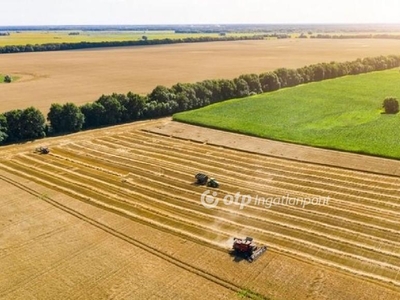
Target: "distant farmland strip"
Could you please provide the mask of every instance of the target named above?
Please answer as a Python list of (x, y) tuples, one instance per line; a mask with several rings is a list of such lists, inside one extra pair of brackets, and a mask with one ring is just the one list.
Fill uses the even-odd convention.
[(22, 53), (14, 55), (0, 55), (1, 74), (8, 74), (20, 77), (18, 81), (10, 85), (0, 85), (0, 93), (5, 101), (0, 101), (0, 113), (14, 109), (22, 109), (32, 105), (36, 107), (46, 115), (51, 104), (71, 102), (80, 105), (95, 101), (102, 94), (109, 95), (115, 92), (120, 93), (132, 92), (142, 95), (149, 93), (158, 85), (169, 87), (177, 83), (194, 83), (208, 79), (229, 78), (233, 79), (243, 74), (270, 72), (282, 67), (292, 69), (301, 68), (307, 65), (333, 61), (340, 62), (352, 61), (360, 57), (373, 57), (400, 53), (400, 43), (395, 40), (383, 40), (365, 39), (361, 40), (311, 39), (273, 39), (267, 40), (160, 45), (153, 47), (131, 47), (70, 51), (31, 53)]
[(164, 45), (162, 44), (192, 43), (205, 42), (226, 41), (249, 40), (260, 40), (264, 39), (264, 35), (248, 35), (244, 34), (240, 36), (223, 36), (217, 37), (205, 36), (182, 38), (178, 37), (176, 38), (154, 39), (129, 40), (127, 41), (110, 41), (90, 42), (80, 41), (82, 42), (62, 43), (29, 44), (23, 45), (12, 45), (0, 46), (0, 53), (4, 54), (11, 53), (32, 52), (55, 51), (100, 48), (116, 47), (137, 46)]

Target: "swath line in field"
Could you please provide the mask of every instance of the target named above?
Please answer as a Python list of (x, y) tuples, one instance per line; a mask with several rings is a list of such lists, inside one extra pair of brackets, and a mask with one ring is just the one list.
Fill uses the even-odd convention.
[[(178, 260), (172, 256), (165, 253), (160, 253), (157, 249), (143, 243), (125, 234), (114, 229), (91, 218), (48, 197), (44, 197), (37, 192), (13, 180), (2, 175), (0, 175), (0, 179), (19, 188), (61, 210), (79, 219), (96, 227), (101, 230), (106, 232), (126, 242), (166, 261), (176, 266), (215, 283), (235, 292), (239, 292), (242, 288), (234, 284), (212, 274)], [(250, 293), (248, 298), (254, 298)]]

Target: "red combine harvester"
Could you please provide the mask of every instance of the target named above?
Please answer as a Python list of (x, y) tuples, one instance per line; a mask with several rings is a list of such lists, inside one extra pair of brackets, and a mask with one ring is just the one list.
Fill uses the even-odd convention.
[(234, 238), (234, 241), (232, 249), (234, 255), (242, 257), (247, 260), (247, 261), (252, 262), (262, 255), (267, 249), (267, 247), (265, 246), (257, 246), (257, 245), (253, 243), (253, 238), (249, 237), (244, 238), (246, 239)]

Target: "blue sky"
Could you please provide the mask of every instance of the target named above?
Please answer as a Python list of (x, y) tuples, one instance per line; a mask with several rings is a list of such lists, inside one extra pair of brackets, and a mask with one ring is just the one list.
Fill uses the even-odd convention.
[(164, 24), (245, 23), (400, 23), (400, 0), (301, 0), (297, 1), (293, 0), (170, 0), (166, 1), (152, 0), (13, 0), (0, 0), (2, 3), (0, 11), (0, 26), (15, 25), (83, 25), (92, 24), (96, 25), (105, 24)]

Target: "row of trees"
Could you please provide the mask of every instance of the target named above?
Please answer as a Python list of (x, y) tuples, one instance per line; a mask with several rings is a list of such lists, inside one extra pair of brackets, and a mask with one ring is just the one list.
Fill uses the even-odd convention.
[(0, 53), (8, 53), (31, 52), (53, 51), (70, 50), (93, 48), (115, 47), (130, 46), (135, 46), (158, 45), (163, 44), (186, 43), (204, 42), (223, 41), (250, 40), (260, 40), (264, 38), (263, 35), (248, 35), (246, 36), (231, 36), (209, 37), (191, 37), (179, 39), (153, 39), (151, 40), (147, 38), (146, 39), (127, 41), (112, 41), (92, 42), (64, 43), (35, 44), (35, 45), (30, 44), (24, 45), (11, 45), (0, 47)]
[[(56, 51), (69, 50), (73, 50), (91, 48), (118, 47), (129, 46), (135, 46), (158, 45), (163, 44), (186, 43), (222, 41), (249, 40), (261, 40), (265, 38), (271, 38), (284, 39), (292, 37), (287, 34), (272, 33), (270, 34), (265, 34), (237, 36), (231, 36), (221, 35), (218, 37), (191, 37), (179, 39), (172, 39), (168, 38), (164, 39), (149, 39), (145, 35), (141, 40), (123, 41), (114, 41), (92, 42), (64, 43), (31, 44), (23, 45), (9, 45), (0, 47), (0, 54), (8, 53), (31, 52)], [(312, 38), (339, 39), (379, 38), (380, 39), (400, 39), (400, 35), (382, 34), (367, 34), (345, 35), (316, 34), (309, 37)], [(308, 38), (303, 33), (299, 38)]]
[[(335, 34), (319, 34), (315, 35), (311, 35), (310, 38), (334, 39), (400, 39), (400, 35), (396, 34), (343, 34), (339, 35)], [(302, 36), (305, 37), (307, 36)]]
[(145, 96), (132, 93), (122, 94), (103, 95), (96, 101), (79, 107), (72, 103), (60, 104), (52, 104), (47, 117), (48, 124), (41, 112), (32, 107), (22, 110), (12, 110), (0, 116), (0, 142), (14, 142), (22, 140), (40, 138), (46, 135), (75, 132), (85, 129), (118, 124), (144, 119), (154, 118), (171, 115), (175, 113), (205, 106), (214, 103), (234, 98), (239, 98), (305, 83), (348, 75), (352, 75), (374, 71), (388, 69), (400, 66), (400, 56), (391, 55), (360, 59), (348, 62), (336, 62), (315, 64), (296, 69), (280, 68), (274, 71), (258, 74), (246, 74), (233, 79), (207, 80), (195, 83), (179, 83), (169, 88), (162, 86), (155, 87), (152, 92)]

